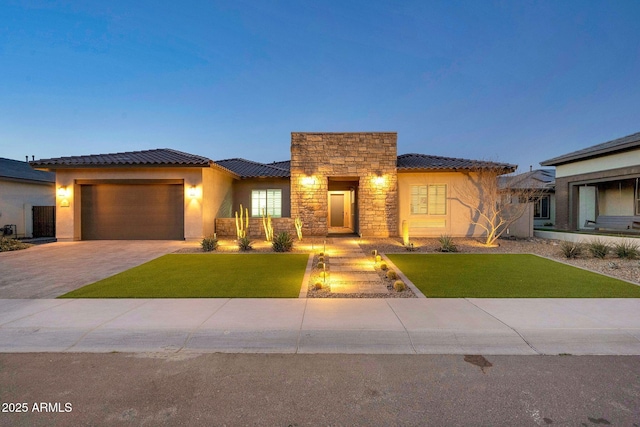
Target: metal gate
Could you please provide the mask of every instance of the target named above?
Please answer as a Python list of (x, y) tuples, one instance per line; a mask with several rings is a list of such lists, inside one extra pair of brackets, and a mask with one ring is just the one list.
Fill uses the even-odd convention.
[(33, 206), (33, 238), (46, 237), (55, 237), (55, 206)]

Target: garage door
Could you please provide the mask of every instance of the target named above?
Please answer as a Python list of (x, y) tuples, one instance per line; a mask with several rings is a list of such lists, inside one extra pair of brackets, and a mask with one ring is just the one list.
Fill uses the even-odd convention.
[(147, 184), (134, 185), (126, 184), (107, 184), (81, 185), (81, 235), (83, 240), (182, 240), (184, 236), (184, 193), (182, 184)]

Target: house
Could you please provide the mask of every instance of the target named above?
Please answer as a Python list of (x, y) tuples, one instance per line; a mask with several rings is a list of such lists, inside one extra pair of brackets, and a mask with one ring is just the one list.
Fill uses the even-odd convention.
[(640, 221), (640, 193), (638, 182), (640, 175), (640, 132), (546, 160), (540, 163), (543, 166), (556, 166), (555, 188), (556, 210), (556, 228), (564, 230), (582, 230), (595, 228), (594, 224), (598, 219), (605, 222), (605, 227), (620, 231), (632, 230), (634, 221)]
[(55, 237), (55, 222), (54, 218), (55, 212), (55, 173), (38, 171), (31, 168), (28, 162), (2, 158), (0, 158), (0, 236), (25, 238), (38, 237)]
[(516, 175), (500, 177), (500, 185), (504, 188), (508, 188), (516, 193), (533, 195), (532, 200), (526, 200), (530, 205), (523, 215), (516, 222), (511, 225), (509, 234), (524, 237), (533, 235), (533, 228), (553, 227), (555, 218), (555, 170), (551, 169), (538, 169)]
[(262, 214), (272, 216), (274, 230), (294, 230), (294, 218), (302, 219), (304, 235), (325, 236), (329, 233), (353, 233), (369, 237), (399, 236), (403, 223), (410, 228), (410, 236), (480, 236), (483, 232), (470, 222), (470, 210), (457, 199), (457, 192), (478, 165), (507, 172), (515, 170), (515, 165), (415, 154), (397, 155), (397, 134), (393, 132), (331, 133), (292, 132), (291, 137), (291, 159), (282, 162), (263, 163), (237, 158), (215, 161), (204, 157), (167, 149), (99, 155), (66, 157), (33, 161), (32, 166), (39, 169), (55, 170), (57, 179), (58, 239), (198, 239), (215, 232), (220, 237), (235, 237), (235, 214), (243, 206), (249, 216), (249, 236), (262, 236)]

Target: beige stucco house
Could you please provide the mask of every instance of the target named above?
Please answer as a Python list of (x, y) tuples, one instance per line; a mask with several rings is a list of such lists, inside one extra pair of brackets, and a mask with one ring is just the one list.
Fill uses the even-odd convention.
[(638, 182), (640, 178), (640, 132), (546, 160), (539, 164), (546, 166), (555, 166), (556, 228), (566, 230), (589, 230), (598, 229), (629, 232), (640, 231), (640, 191)]
[(261, 216), (264, 211), (272, 217), (275, 231), (294, 231), (294, 218), (302, 219), (304, 235), (325, 236), (330, 233), (352, 233), (372, 237), (399, 236), (404, 222), (409, 228), (411, 236), (480, 236), (483, 232), (471, 224), (469, 208), (460, 203), (457, 193), (473, 169), (479, 166), (513, 172), (515, 165), (415, 154), (397, 155), (397, 134), (393, 132), (327, 133), (292, 132), (291, 137), (291, 159), (283, 162), (263, 163), (237, 158), (217, 161), (169, 149), (89, 156), (62, 157), (31, 162), (32, 167), (56, 171), (58, 239), (198, 239), (215, 232), (219, 237), (235, 235), (235, 213), (242, 206), (248, 210), (250, 218), (249, 235), (255, 237), (262, 235)]
[(0, 236), (5, 235), (9, 237), (27, 238), (36, 237), (53, 237), (55, 233), (54, 227), (55, 221), (54, 217), (55, 193), (55, 174), (48, 172), (33, 170), (26, 161), (19, 161), (0, 157)]

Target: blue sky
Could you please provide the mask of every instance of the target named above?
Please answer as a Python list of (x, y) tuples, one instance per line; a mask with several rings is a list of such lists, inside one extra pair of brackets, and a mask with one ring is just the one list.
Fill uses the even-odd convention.
[(0, 156), (22, 160), (28, 155), (43, 158), (170, 147), (216, 159), (240, 157), (267, 162), (289, 158), (290, 131), (398, 131), (398, 154), (411, 152), (516, 163), (524, 170), (548, 158), (640, 131), (640, 1), (612, 1), (241, 1), (216, 2), (25, 1), (0, 3)]

